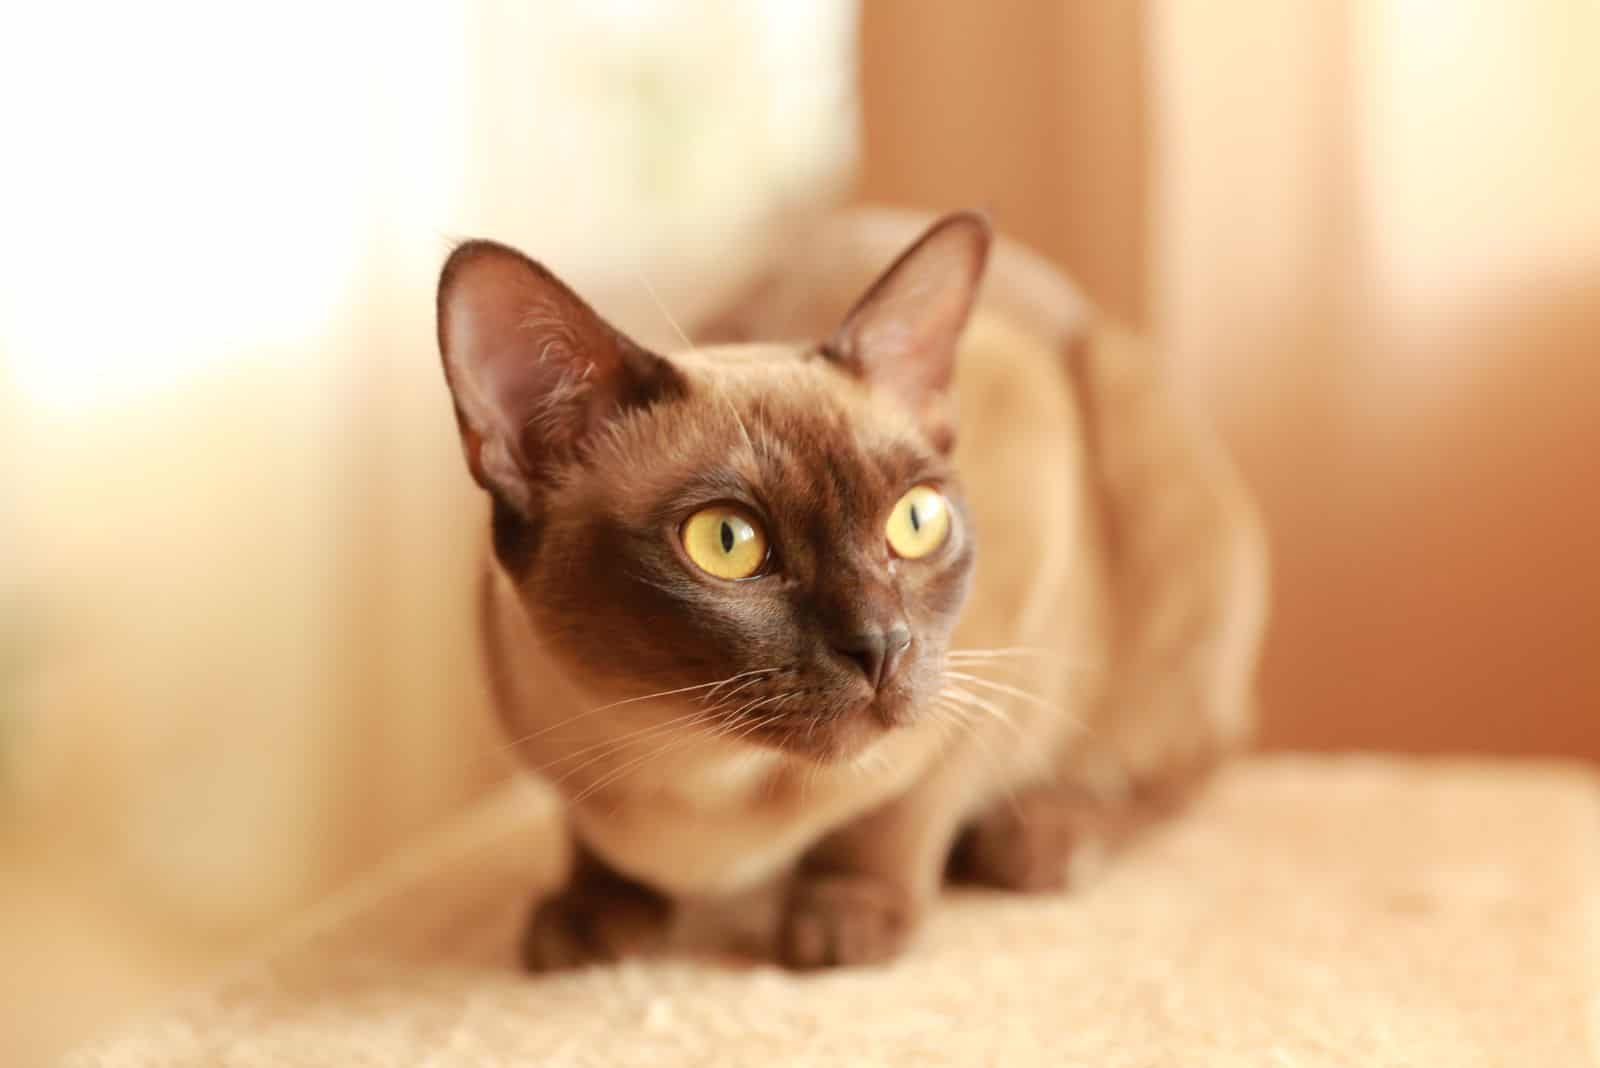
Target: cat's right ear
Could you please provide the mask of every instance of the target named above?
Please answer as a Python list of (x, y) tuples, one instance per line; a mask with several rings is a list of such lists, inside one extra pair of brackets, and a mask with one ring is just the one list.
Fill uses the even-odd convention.
[(477, 483), (528, 519), (536, 513), (540, 488), (555, 464), (574, 455), (586, 436), (621, 408), (645, 404), (683, 391), (683, 379), (668, 362), (638, 346), (603, 320), (592, 308), (550, 272), (514, 249), (488, 241), (469, 241), (456, 249), (442, 269), (437, 295), (438, 339), (467, 464)]

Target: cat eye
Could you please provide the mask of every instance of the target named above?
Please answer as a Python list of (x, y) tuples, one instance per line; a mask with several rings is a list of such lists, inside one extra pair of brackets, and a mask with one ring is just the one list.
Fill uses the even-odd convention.
[(948, 536), (951, 522), (948, 501), (940, 492), (930, 486), (922, 485), (913, 488), (898, 501), (891, 512), (886, 525), (886, 535), (890, 546), (896, 554), (905, 559), (916, 559), (927, 556), (943, 545)]
[(717, 504), (702, 509), (691, 516), (682, 526), (680, 536), (683, 547), (692, 562), (703, 571), (719, 579), (736, 580), (752, 577), (760, 570), (768, 555), (767, 538), (758, 521), (746, 511), (732, 504)]

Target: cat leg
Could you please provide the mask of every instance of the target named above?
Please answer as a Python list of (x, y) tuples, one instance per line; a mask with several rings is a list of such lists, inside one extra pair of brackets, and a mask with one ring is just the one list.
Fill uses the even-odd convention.
[(786, 966), (802, 969), (882, 963), (899, 955), (914, 934), (940, 887), (945, 860), (967, 804), (974, 771), (966, 761), (953, 760), (937, 768), (905, 794), (828, 836), (805, 856), (791, 881), (778, 936), (778, 955)]
[(1135, 786), (1123, 797), (1105, 797), (1069, 781), (1054, 781), (1032, 786), (996, 800), (963, 829), (950, 856), (950, 878), (1017, 892), (1046, 892), (1081, 886), (1091, 879), (1111, 856), (1180, 810), (1207, 777), (1204, 772), (1181, 774)]
[(536, 904), (521, 943), (522, 961), (530, 972), (543, 972), (613, 961), (656, 946), (663, 940), (672, 915), (672, 902), (667, 897), (616, 872), (577, 841), (573, 872), (563, 889)]

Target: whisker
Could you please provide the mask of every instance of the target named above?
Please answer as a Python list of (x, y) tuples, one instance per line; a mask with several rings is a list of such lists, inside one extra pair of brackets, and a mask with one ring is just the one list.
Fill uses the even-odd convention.
[(954, 684), (946, 684), (943, 693), (959, 703), (980, 710), (996, 720), (1003, 721), (1009, 726), (1016, 727), (1011, 712), (992, 699), (974, 693)]
[(1016, 725), (1009, 711), (994, 701), (956, 686), (947, 684), (943, 692), (946, 697), (970, 709), (984, 713), (987, 717), (1004, 723), (1009, 727), (1016, 729)]
[(1009, 721), (1010, 717), (1000, 706), (993, 702), (954, 685), (948, 685), (940, 692), (943, 696), (987, 713), (994, 718)]
[(945, 671), (946, 677), (986, 687), (992, 690), (1029, 702), (1042, 709), (1055, 712), (1065, 711), (1058, 706), (1037, 695), (1010, 685), (967, 673), (951, 671)]
[[(730, 692), (735, 692), (754, 682), (758, 682), (763, 677), (782, 670), (778, 667), (757, 669), (730, 676), (717, 686), (725, 685), (741, 678), (747, 678), (746, 682), (735, 687)], [(706, 701), (712, 701), (717, 691), (715, 687), (701, 700)]]
[(592, 708), (509, 741), (501, 748), (513, 748), (553, 731), (569, 725), (589, 715), (644, 701), (718, 687), (747, 676), (775, 672), (778, 668), (762, 668), (740, 673), (727, 678), (706, 683), (655, 692), (615, 701)]
[[(625, 743), (630, 740), (641, 741), (647, 736), (652, 737), (670, 733), (679, 728), (692, 728), (700, 724), (711, 720), (711, 711), (702, 711), (698, 710), (632, 733), (622, 739), (614, 739), (607, 750), (572, 768), (567, 769), (556, 782), (564, 781), (582, 768), (620, 752), (627, 745), (618, 743)], [(783, 700), (797, 695), (797, 693), (789, 693), (760, 698), (748, 702), (730, 717), (731, 721), (725, 728), (730, 728), (739, 716), (767, 704)], [(727, 729), (720, 729), (708, 733), (709, 738), (721, 737), (727, 733)], [(758, 721), (751, 725), (751, 729), (760, 725)], [(605, 747), (608, 743), (602, 743), (600, 747)], [(626, 767), (633, 767), (631, 763)], [(569, 754), (575, 756), (580, 754)]]
[(695, 347), (686, 332), (668, 310), (655, 289), (645, 275), (642, 269), (636, 268), (635, 273), (652, 301), (673, 330), (682, 341), (686, 349), (693, 350)]
[(770, 695), (766, 697), (758, 697), (748, 701), (733, 713), (734, 718), (746, 715), (755, 709), (760, 707), (768, 703), (774, 699), (775, 695)]
[(748, 724), (742, 718), (755, 708), (768, 702), (780, 699), (786, 696), (793, 696), (792, 692), (788, 695), (773, 695), (769, 697), (748, 702), (727, 717), (725, 723), (710, 736), (715, 739), (738, 740), (761, 726), (763, 717), (750, 717)]
[(1011, 648), (952, 650), (945, 654), (946, 662), (956, 668), (974, 670), (981, 667), (985, 668), (1024, 671), (1043, 669), (1064, 671), (1068, 676), (1076, 679), (1097, 674), (1104, 670), (1104, 657), (1069, 657), (1057, 651), (1024, 647)]
[(678, 748), (694, 737), (692, 732), (676, 738), (657, 748), (631, 760), (603, 776), (573, 797), (568, 803), (575, 806), (617, 781), (652, 758), (657, 758)]
[(529, 770), (537, 774), (544, 773), (565, 762), (592, 752), (611, 748), (654, 733), (693, 719), (698, 713), (691, 711), (666, 721), (646, 725), (618, 736), (608, 737), (553, 758)]
[[(763, 680), (759, 678), (752, 678), (734, 687), (716, 699), (716, 703), (709, 706), (706, 710), (708, 714), (720, 712), (733, 703), (732, 699), (734, 695), (750, 686)], [(709, 694), (699, 699), (704, 703), (711, 702), (712, 698)]]
[(932, 707), (943, 714), (937, 719), (943, 726), (953, 729), (959, 737), (976, 730), (981, 719), (974, 710), (959, 705), (951, 701), (935, 701)]
[[(1016, 814), (1021, 815), (1019, 795), (1011, 776), (1004, 774), (1004, 767), (979, 730), (969, 720), (969, 729), (966, 734), (973, 741), (982, 760), (988, 765), (996, 783), (1005, 793), (1008, 803)], [(1009, 725), (1014, 726), (1008, 719), (1004, 719)], [(1018, 738), (1025, 738), (1019, 731)]]
[[(677, 749), (695, 737), (695, 732), (689, 731), (682, 736), (636, 758), (609, 773), (572, 798), (569, 804), (575, 805), (615, 783), (653, 758), (658, 758)], [(756, 717), (751, 723), (733, 734), (733, 740), (737, 740), (760, 726), (762, 721)], [(707, 734), (709, 739), (728, 737), (734, 724), (729, 723)]]
[(747, 447), (752, 455), (756, 454), (755, 446), (742, 417), (731, 399), (725, 395), (724, 398)]
[[(751, 721), (748, 726), (734, 734), (731, 740), (738, 741), (746, 737), (764, 725), (765, 717), (754, 716), (750, 716)], [(747, 715), (756, 708), (760, 707), (760, 703), (752, 707), (748, 707), (744, 710)]]
[[(763, 707), (763, 705), (773, 705), (774, 708), (778, 707), (775, 702), (781, 703), (790, 697), (794, 697), (794, 692), (789, 692), (789, 694), (774, 694), (756, 702), (751, 705), (746, 705), (745, 712), (749, 713)], [(772, 713), (768, 713), (769, 719)]]
[(687, 727), (692, 727), (701, 716), (699, 712), (691, 712), (664, 722), (645, 727), (616, 738), (608, 739), (553, 760), (536, 770), (543, 773), (568, 760), (592, 753), (589, 759), (567, 768), (551, 784), (559, 785), (584, 768), (620, 753), (631, 745)]

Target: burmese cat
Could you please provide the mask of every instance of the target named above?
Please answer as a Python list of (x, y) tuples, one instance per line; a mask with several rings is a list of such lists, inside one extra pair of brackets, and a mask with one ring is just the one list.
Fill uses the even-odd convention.
[(993, 239), (981, 216), (957, 213), (933, 223), (874, 281), (870, 278), (921, 225), (898, 216), (863, 213), (795, 237), (771, 272), (725, 312), (691, 330), (697, 346), (659, 355), (623, 337), (543, 267), (497, 243), (467, 242), (447, 260), (439, 285), (439, 340), (469, 470), (492, 499), (492, 553), (483, 588), (484, 637), (501, 716), (521, 757), (565, 795), (578, 856), (567, 889), (534, 910), (523, 951), (530, 968), (544, 969), (615, 957), (660, 932), (676, 898), (722, 895), (781, 878), (787, 890), (775, 951), (796, 968), (878, 962), (899, 953), (948, 872), (1016, 890), (1054, 888), (1242, 740), (1250, 727), (1250, 684), (1263, 619), (1264, 557), (1252, 510), (1232, 471), (1206, 434), (1184, 422), (1141, 349), (1090, 322), (1071, 287), (1022, 249)]

